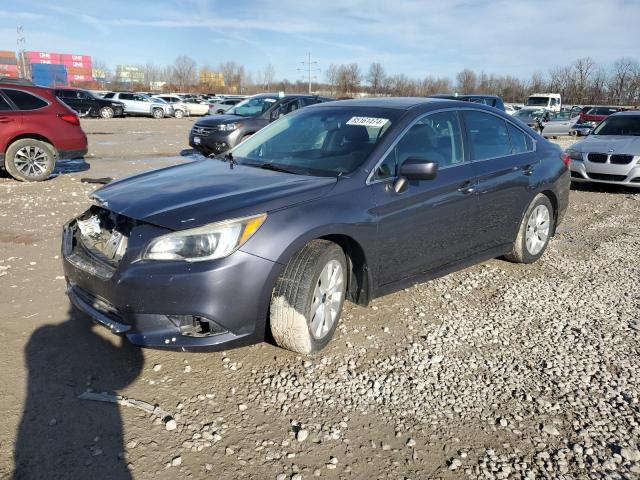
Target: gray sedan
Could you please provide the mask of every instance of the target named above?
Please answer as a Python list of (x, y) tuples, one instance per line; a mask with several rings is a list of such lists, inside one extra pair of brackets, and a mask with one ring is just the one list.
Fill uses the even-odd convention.
[(630, 111), (613, 114), (597, 126), (587, 138), (571, 146), (566, 152), (571, 157), (571, 179), (575, 182), (594, 182), (625, 185), (626, 186), (640, 188), (640, 111)]

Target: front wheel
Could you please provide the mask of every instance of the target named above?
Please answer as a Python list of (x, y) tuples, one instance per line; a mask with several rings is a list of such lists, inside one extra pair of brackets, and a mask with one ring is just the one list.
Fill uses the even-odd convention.
[(290, 260), (277, 281), (272, 294), (270, 313), (270, 327), (274, 340), (279, 346), (298, 353), (309, 354), (319, 351), (326, 346), (333, 336), (337, 327), (344, 303), (346, 288), (347, 269), (345, 256), (341, 248), (335, 243), (324, 240), (314, 240), (308, 244)]
[(181, 110), (175, 110), (174, 113), (174, 117), (177, 118), (183, 118), (184, 116), (184, 112)]
[(554, 209), (548, 197), (543, 194), (538, 194), (533, 200), (529, 206), (524, 216), (519, 229), (517, 238), (513, 245), (512, 250), (509, 254), (505, 255), (506, 258), (517, 263), (532, 263), (538, 260), (544, 253), (548, 245), (555, 223)]
[(164, 110), (160, 108), (155, 108), (152, 113), (153, 117), (154, 118), (159, 119), (164, 118), (165, 114), (164, 115)]
[(28, 138), (17, 141), (10, 145), (6, 152), (5, 163), (5, 167), (8, 173), (17, 180), (29, 182), (46, 180), (51, 174), (55, 166), (56, 160), (56, 153), (52, 145), (42, 141)]
[(101, 117), (105, 119), (109, 119), (114, 117), (114, 110), (110, 107), (102, 107), (99, 112)]

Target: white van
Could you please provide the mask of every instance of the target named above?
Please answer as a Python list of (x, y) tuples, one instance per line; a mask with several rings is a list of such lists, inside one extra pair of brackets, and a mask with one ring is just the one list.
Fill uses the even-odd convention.
[(561, 99), (561, 95), (556, 93), (533, 93), (527, 100), (525, 106), (538, 107), (546, 109), (551, 111), (560, 112), (562, 104)]

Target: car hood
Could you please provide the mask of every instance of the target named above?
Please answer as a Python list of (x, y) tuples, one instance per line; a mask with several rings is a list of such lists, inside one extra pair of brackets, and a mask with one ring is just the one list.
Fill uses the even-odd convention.
[(575, 144), (572, 148), (578, 151), (587, 153), (591, 152), (604, 153), (610, 153), (634, 155), (640, 155), (640, 136), (605, 136), (594, 135), (588, 137), (584, 140)]
[(215, 115), (208, 116), (197, 121), (195, 125), (202, 126), (213, 126), (221, 124), (242, 121), (248, 118), (253, 118), (251, 117), (245, 117), (237, 115), (225, 114), (219, 114)]
[(327, 194), (338, 181), (332, 177), (317, 177), (277, 172), (236, 164), (232, 170), (228, 163), (213, 159), (206, 159), (144, 173), (112, 183), (96, 191), (92, 197), (97, 203), (107, 209), (131, 218), (174, 230), (185, 229), (223, 220), (272, 211), (314, 199)]

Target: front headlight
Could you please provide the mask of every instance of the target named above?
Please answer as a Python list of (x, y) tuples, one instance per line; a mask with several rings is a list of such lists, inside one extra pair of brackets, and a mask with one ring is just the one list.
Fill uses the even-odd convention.
[(571, 150), (569, 148), (566, 152), (572, 160), (577, 160), (581, 161), (583, 160), (582, 153), (575, 150)]
[(218, 126), (218, 130), (221, 131), (232, 131), (240, 127), (240, 123), (229, 123), (225, 124), (221, 124)]
[(211, 260), (226, 257), (242, 246), (259, 228), (264, 222), (267, 216), (265, 213), (259, 215), (218, 222), (188, 230), (173, 232), (157, 238), (148, 245), (143, 254), (143, 260), (182, 260), (192, 262)]

